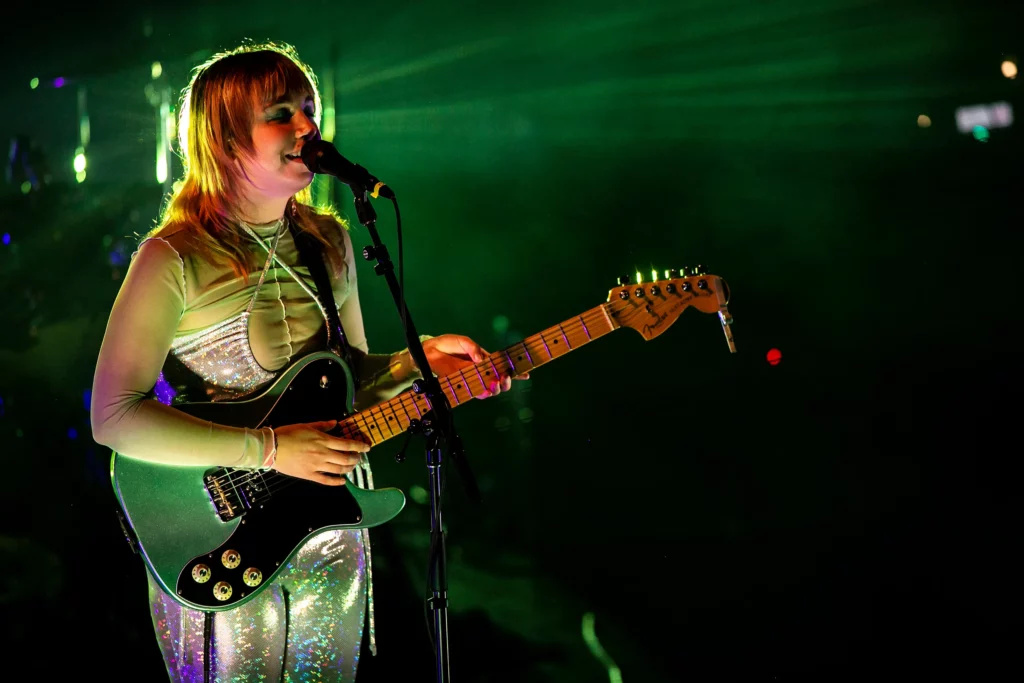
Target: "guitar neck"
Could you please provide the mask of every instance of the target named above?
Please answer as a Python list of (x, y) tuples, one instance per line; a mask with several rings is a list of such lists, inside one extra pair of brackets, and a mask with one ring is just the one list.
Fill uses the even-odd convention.
[[(507, 374), (513, 377), (521, 376), (594, 340), (618, 328), (606, 304), (601, 304), (581, 314), (531, 336), (503, 350), (492, 354), (483, 362), (468, 366), (455, 373), (438, 379), (441, 388), (453, 408), (485, 392), (496, 377)], [(342, 420), (340, 424), (341, 432), (350, 438), (369, 439), (373, 446), (405, 432), (413, 419), (419, 419), (430, 410), (430, 402), (424, 395), (406, 391), (397, 396)]]

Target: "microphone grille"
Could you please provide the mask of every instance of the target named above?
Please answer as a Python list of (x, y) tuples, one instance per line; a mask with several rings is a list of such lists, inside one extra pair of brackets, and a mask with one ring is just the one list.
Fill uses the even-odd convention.
[(320, 166), (320, 162), (326, 148), (330, 144), (320, 139), (307, 141), (303, 146), (300, 155), (303, 162), (311, 172), (318, 173), (321, 171)]

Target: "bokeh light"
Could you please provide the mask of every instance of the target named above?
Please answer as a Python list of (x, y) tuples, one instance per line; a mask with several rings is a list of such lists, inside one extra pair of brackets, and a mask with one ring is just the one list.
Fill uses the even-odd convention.
[(1001, 65), (1001, 72), (1006, 78), (1015, 79), (1018, 72), (1017, 66), (1012, 60), (1004, 60)]

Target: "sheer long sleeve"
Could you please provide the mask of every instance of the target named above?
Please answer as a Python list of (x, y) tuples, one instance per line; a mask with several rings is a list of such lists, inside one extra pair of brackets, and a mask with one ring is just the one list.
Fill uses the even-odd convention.
[(258, 467), (262, 465), (266, 448), (271, 446), (265, 431), (219, 425), (198, 419), (146, 397), (157, 381), (185, 307), (184, 265), (177, 251), (163, 239), (151, 239), (144, 242), (134, 256), (111, 311), (97, 361), (92, 388), (91, 421), (94, 440), (125, 456), (169, 464), (241, 467)]

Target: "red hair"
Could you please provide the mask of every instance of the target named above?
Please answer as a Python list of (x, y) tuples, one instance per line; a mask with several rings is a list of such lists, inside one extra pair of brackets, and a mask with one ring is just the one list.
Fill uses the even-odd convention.
[[(252, 138), (253, 102), (271, 103), (287, 93), (311, 94), (315, 104), (314, 122), (319, 126), (320, 99), (315, 76), (291, 46), (273, 42), (243, 46), (216, 55), (193, 71), (192, 79), (182, 95), (179, 118), (179, 144), (185, 175), (175, 186), (151, 235), (185, 231), (191, 243), (210, 260), (227, 261), (241, 278), (258, 266), (246, 234), (239, 226), (240, 184), (245, 182), (234, 161), (234, 151), (249, 155), (255, 154)], [(310, 233), (325, 246), (329, 262), (336, 275), (343, 269), (342, 258), (328, 237), (331, 232), (347, 226), (330, 207), (312, 207), (311, 193), (308, 186), (294, 196), (295, 221), (300, 230)]]

